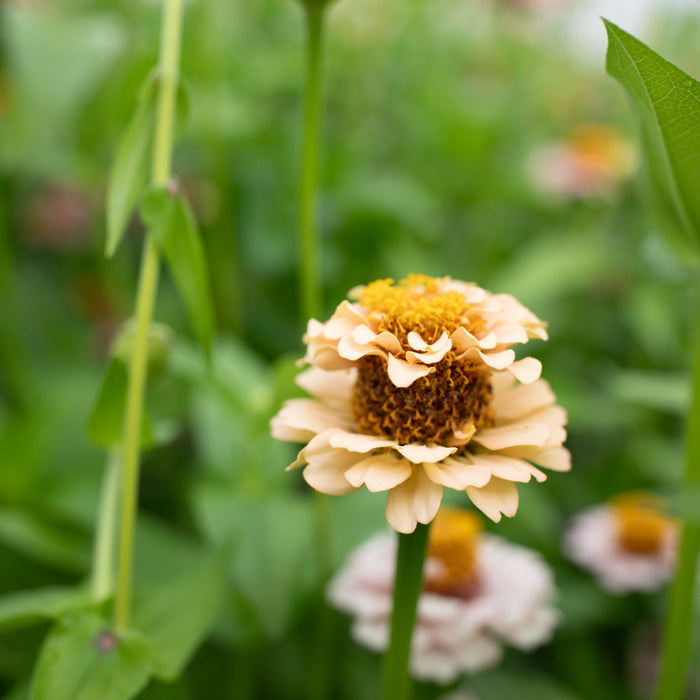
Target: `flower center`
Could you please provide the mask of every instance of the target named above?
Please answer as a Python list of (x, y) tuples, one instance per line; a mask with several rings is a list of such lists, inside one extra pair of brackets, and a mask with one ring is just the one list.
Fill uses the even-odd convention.
[(471, 512), (459, 509), (442, 508), (431, 525), (427, 557), (434, 566), (429, 566), (424, 587), (427, 592), (456, 597), (468, 598), (473, 595), (478, 584), (478, 539), (482, 528), (479, 518)]
[(405, 349), (411, 349), (406, 338), (411, 331), (418, 333), (426, 343), (431, 344), (438, 340), (443, 332), (451, 333), (462, 326), (475, 335), (485, 330), (484, 321), (477, 312), (472, 311), (463, 294), (456, 291), (441, 292), (440, 281), (431, 277), (413, 274), (402, 280), (395, 287), (392, 279), (378, 280), (367, 285), (362, 292), (359, 299), (360, 305), (370, 310), (370, 320), (374, 321), (379, 332), (388, 331), (396, 337)]
[(673, 521), (661, 512), (662, 501), (651, 494), (633, 493), (620, 496), (612, 501), (617, 522), (619, 543), (622, 548), (633, 554), (653, 554), (659, 551), (666, 535), (673, 525)]
[(359, 432), (376, 435), (386, 435), (402, 444), (442, 442), (456, 431), (471, 423), (476, 430), (493, 425), (493, 416), (490, 406), (492, 391), (489, 372), (482, 366), (478, 367), (456, 360), (454, 353), (450, 352), (434, 367), (434, 372), (413, 382), (408, 388), (395, 387), (388, 377), (385, 359), (375, 356), (366, 356), (359, 361), (358, 377), (353, 390), (351, 408)]

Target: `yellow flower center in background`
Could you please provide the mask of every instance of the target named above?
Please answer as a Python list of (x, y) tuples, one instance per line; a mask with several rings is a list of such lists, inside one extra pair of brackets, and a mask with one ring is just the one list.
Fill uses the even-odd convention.
[[(408, 388), (398, 388), (388, 378), (385, 359), (367, 355), (358, 362), (359, 371), (352, 398), (352, 412), (360, 433), (385, 435), (403, 444), (441, 442), (455, 431), (471, 424), (476, 430), (492, 425), (493, 419), (489, 406), (492, 393), (488, 368), (457, 360), (451, 350), (441, 361), (433, 365), (432, 373), (413, 382)], [(463, 294), (453, 291), (440, 293), (438, 280), (424, 275), (411, 275), (394, 286), (392, 279), (374, 281), (365, 287), (359, 299), (361, 305), (370, 310), (370, 316), (379, 332), (387, 331), (395, 335), (405, 349), (398, 357), (404, 358), (406, 349), (411, 349), (407, 338), (411, 331), (418, 333), (426, 343), (432, 344), (445, 332), (450, 334), (462, 325), (473, 334), (485, 330), (484, 321), (477, 312), (471, 312)]]
[(482, 529), (480, 519), (472, 512), (460, 509), (442, 508), (431, 525), (427, 557), (436, 561), (440, 564), (438, 571), (430, 571), (425, 582), (425, 590), (436, 594), (467, 598), (474, 594), (478, 581), (478, 539)]
[(650, 494), (640, 493), (631, 493), (619, 496), (611, 501), (617, 521), (619, 542), (621, 547), (631, 553), (638, 554), (653, 554), (659, 551), (663, 541), (669, 530), (673, 525), (673, 521), (662, 513), (661, 508), (663, 504), (663, 500)]
[(443, 332), (450, 334), (462, 325), (474, 335), (484, 329), (483, 320), (476, 314), (469, 315), (470, 306), (461, 293), (455, 291), (439, 292), (438, 280), (429, 276), (413, 274), (402, 280), (395, 287), (393, 279), (378, 280), (366, 286), (359, 299), (360, 305), (371, 311), (370, 318), (377, 323), (377, 328), (380, 332), (387, 331), (395, 335), (404, 348), (411, 349), (407, 340), (408, 333), (413, 331), (419, 334), (427, 344), (431, 344), (438, 340)]

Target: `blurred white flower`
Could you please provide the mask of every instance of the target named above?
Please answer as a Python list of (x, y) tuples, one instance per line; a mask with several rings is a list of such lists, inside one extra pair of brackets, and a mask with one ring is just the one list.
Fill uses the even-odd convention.
[(469, 692), (464, 690), (458, 690), (444, 696), (441, 696), (440, 700), (479, 700), (476, 696)]
[[(510, 543), (496, 536), (481, 534), (477, 516), (466, 511), (442, 509), (431, 526), (428, 554), (424, 571), (424, 590), (420, 597), (412, 642), (410, 666), (413, 677), (443, 683), (451, 683), (461, 672), (473, 672), (497, 665), (502, 656), (504, 642), (526, 651), (550, 641), (559, 614), (552, 606), (555, 589), (551, 570), (538, 553)], [(389, 640), (396, 552), (395, 535), (381, 533), (366, 541), (352, 553), (344, 566), (328, 585), (327, 596), (332, 605), (355, 616), (351, 634), (357, 642), (375, 651), (385, 650)]]
[(631, 176), (636, 166), (636, 156), (633, 146), (613, 128), (597, 124), (586, 124), (577, 128), (568, 139), (544, 145), (533, 152), (528, 160), (527, 169), (534, 186), (546, 194), (573, 199), (604, 198), (612, 195), (619, 184)]
[(663, 514), (660, 500), (652, 495), (641, 493), (630, 493), (621, 495), (607, 503), (590, 508), (576, 516), (565, 536), (564, 548), (569, 558), (580, 566), (592, 572), (600, 586), (611, 593), (622, 594), (637, 591), (649, 592), (661, 588), (672, 576), (676, 558), (677, 530), (675, 522)]

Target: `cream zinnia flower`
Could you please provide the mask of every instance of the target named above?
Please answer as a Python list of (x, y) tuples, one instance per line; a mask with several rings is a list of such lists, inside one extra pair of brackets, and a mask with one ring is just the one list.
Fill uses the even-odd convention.
[[(419, 599), (411, 649), (410, 668), (413, 677), (447, 684), (464, 672), (474, 672), (497, 665), (502, 656), (504, 642), (522, 650), (530, 650), (550, 640), (559, 615), (551, 605), (555, 592), (551, 570), (536, 552), (509, 543), (501, 538), (480, 533), (480, 525), (475, 515), (466, 511), (442, 509), (431, 526), (427, 559), (424, 568), (424, 589)], [(355, 550), (337, 575), (330, 582), (326, 595), (332, 605), (354, 616), (352, 635), (357, 642), (375, 651), (383, 651), (388, 646), (397, 537), (386, 532), (373, 537)]]
[(638, 591), (650, 592), (661, 588), (672, 576), (676, 558), (677, 526), (673, 520), (664, 515), (660, 499), (645, 493), (631, 493), (621, 495), (607, 503), (585, 510), (576, 517), (565, 536), (564, 548), (569, 558), (582, 567), (592, 572), (601, 587), (612, 593), (623, 594)]
[(519, 502), (515, 482), (542, 481), (547, 477), (536, 465), (563, 472), (570, 468), (570, 455), (564, 447), (566, 415), (546, 382), (539, 379), (541, 363), (530, 357), (516, 361), (512, 345), (547, 336), (544, 324), (510, 295), (493, 295), (473, 284), (442, 278), (413, 275), (393, 286), (392, 280), (381, 280), (351, 291), (354, 302), (343, 301), (327, 323), (310, 320), (306, 336), (307, 352), (304, 361), (314, 366), (298, 376), (298, 383), (315, 398), (289, 400), (271, 422), (273, 435), (280, 439), (308, 443), (290, 468), (306, 465), (303, 478), (316, 490), (333, 495), (347, 494), (364, 485), (372, 492), (387, 491), (386, 518), (393, 528), (405, 534), (414, 531), (417, 522), (429, 523), (438, 511), (444, 487), (466, 491), (474, 504), (497, 523), (503, 515), (514, 516)]

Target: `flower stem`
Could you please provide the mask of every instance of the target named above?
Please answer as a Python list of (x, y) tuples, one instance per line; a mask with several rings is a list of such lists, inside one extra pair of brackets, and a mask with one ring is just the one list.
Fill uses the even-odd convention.
[(321, 71), (325, 4), (307, 2), (303, 3), (307, 35), (307, 65), (300, 182), (300, 206), (299, 210), (300, 238), (300, 276), (302, 309), (303, 319), (318, 318), (321, 310), (320, 278), (317, 203), (320, 119), (321, 103)]
[[(141, 435), (148, 354), (148, 332), (152, 317), (159, 276), (159, 256), (155, 241), (147, 235), (144, 245), (136, 302), (134, 343), (130, 360), (122, 450), (122, 502), (119, 545), (117, 585), (114, 612), (115, 627), (118, 633), (128, 627), (130, 617), (135, 520), (137, 507)], [(152, 167), (152, 181), (154, 185), (165, 186), (169, 183), (180, 53), (180, 41), (184, 0), (164, 0), (159, 67), (159, 96), (157, 108)]]
[(409, 700), (411, 696), (412, 681), (408, 669), (412, 634), (416, 616), (418, 599), (422, 588), (423, 568), (427, 545), (429, 526), (418, 524), (415, 531), (410, 534), (399, 534), (399, 540), (394, 591), (390, 644), (384, 660), (384, 689), (383, 700)]
[(99, 602), (107, 598), (113, 592), (114, 582), (114, 551), (116, 528), (116, 521), (120, 498), (119, 479), (121, 468), (121, 461), (117, 450), (111, 450), (109, 454), (103, 477), (99, 505), (93, 553), (93, 565), (91, 585), (92, 597), (94, 601)]
[[(695, 522), (686, 522), (682, 524), (677, 572), (672, 586), (665, 624), (662, 651), (662, 664), (656, 700), (678, 700), (682, 698), (689, 662), (693, 613), (693, 596), (700, 545), (700, 526)], [(696, 321), (696, 332), (693, 361), (692, 398), (686, 426), (686, 455), (682, 489), (687, 492), (697, 491), (700, 486), (700, 316)]]

